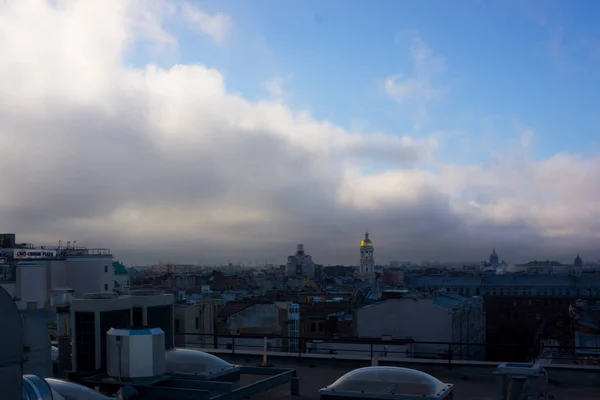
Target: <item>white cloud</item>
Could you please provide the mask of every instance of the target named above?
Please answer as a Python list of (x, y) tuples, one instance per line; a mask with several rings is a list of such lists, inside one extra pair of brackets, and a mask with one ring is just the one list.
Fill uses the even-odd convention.
[(415, 127), (418, 129), (422, 128), (428, 121), (428, 116), (427, 103), (442, 97), (444, 90), (434, 84), (434, 80), (445, 72), (445, 62), (443, 58), (434, 55), (432, 51), (425, 41), (416, 32), (401, 36), (404, 37), (409, 36), (411, 45), (410, 49), (413, 67), (413, 74), (407, 77), (405, 73), (398, 73), (388, 77), (385, 81), (385, 89), (388, 95), (401, 105), (413, 105), (415, 113)]
[(529, 129), (524, 129), (520, 134), (520, 142), (522, 147), (525, 148), (530, 148), (532, 145), (535, 138), (534, 132), (533, 131)]
[(286, 83), (288, 83), (291, 78), (273, 77), (265, 82), (264, 85), (268, 95), (269, 99), (276, 102), (290, 104), (293, 99), (293, 94), (285, 90)]
[[(77, 240), (79, 244), (111, 246), (120, 259), (148, 262), (160, 259), (187, 262), (236, 260), (281, 262), (296, 242), (303, 242), (319, 262), (353, 262), (356, 257), (356, 243), (366, 226), (372, 231), (382, 263), (390, 259), (473, 258), (495, 246), (514, 256), (546, 250), (567, 255), (575, 249), (585, 254), (582, 241), (598, 238), (596, 218), (600, 213), (596, 200), (600, 187), (594, 173), (600, 166), (600, 160), (561, 155), (539, 162), (526, 158), (510, 158), (483, 166), (442, 165), (434, 156), (445, 134), (437, 132), (423, 139), (350, 131), (290, 107), (283, 101), (251, 101), (228, 91), (221, 72), (198, 65), (178, 65), (164, 70), (153, 66), (131, 68), (122, 61), (127, 51), (142, 40), (160, 44), (177, 42), (162, 28), (160, 16), (139, 1), (70, 1), (57, 8), (46, 2), (9, 1), (0, 4), (0, 141), (4, 150), (0, 155), (4, 189), (0, 201), (0, 224), (3, 230), (19, 232), (24, 241)], [(417, 43), (413, 49), (416, 65), (427, 64), (428, 50)]]
[(182, 7), (182, 11), (184, 18), (190, 22), (195, 29), (211, 37), (216, 42), (220, 43), (224, 41), (232, 28), (232, 21), (230, 16), (221, 12), (210, 14), (199, 8), (194, 6), (187, 2), (185, 2)]

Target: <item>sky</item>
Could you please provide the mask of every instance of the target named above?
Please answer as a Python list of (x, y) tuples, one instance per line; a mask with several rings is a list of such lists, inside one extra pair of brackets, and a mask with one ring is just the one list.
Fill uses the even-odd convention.
[(166, 263), (282, 263), (300, 242), (318, 264), (357, 264), (362, 233), (369, 229), (378, 261), (486, 260), (494, 247), (503, 260), (517, 262), (549, 258), (571, 262), (577, 254), (590, 261), (600, 260), (600, 180), (595, 177), (600, 168), (600, 25), (600, 3), (595, 1), (463, 0), (458, 2), (389, 0), (370, 1), (180, 0), (27, 1), (5, 0), (0, 2), (0, 160), (3, 188), (0, 194), (0, 231), (18, 233), (18, 240), (48, 245), (75, 240), (79, 246), (111, 248), (116, 258), (130, 264)]

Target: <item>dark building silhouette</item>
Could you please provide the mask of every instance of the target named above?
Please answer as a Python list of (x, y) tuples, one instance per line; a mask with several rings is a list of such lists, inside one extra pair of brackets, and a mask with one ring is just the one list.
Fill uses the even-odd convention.
[(493, 249), (493, 251), (489, 259), (490, 264), (495, 267), (499, 265), (499, 258), (497, 254), (495, 249)]

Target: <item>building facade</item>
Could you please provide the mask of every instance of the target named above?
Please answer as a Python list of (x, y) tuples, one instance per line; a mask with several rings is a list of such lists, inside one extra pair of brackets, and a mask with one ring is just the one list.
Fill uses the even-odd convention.
[[(356, 323), (358, 338), (363, 339), (369, 339), (388, 338), (398, 340), (414, 340), (414, 356), (424, 358), (445, 358), (450, 356), (456, 359), (484, 360), (485, 354), (485, 311), (482, 299), (478, 298), (468, 298), (454, 294), (440, 294), (428, 297), (418, 297), (387, 300), (360, 308), (356, 312)], [(455, 343), (451, 347), (448, 343)], [(430, 342), (424, 344), (418, 342)]]
[[(600, 299), (600, 275), (584, 273), (550, 274), (516, 273), (518, 274), (482, 275), (463, 275), (459, 276), (441, 275), (414, 275), (405, 277), (405, 284), (408, 288), (420, 291), (437, 291), (444, 290), (450, 293), (467, 296), (481, 296), (485, 301), (487, 341), (490, 345), (485, 352), (489, 360), (497, 360), (526, 361), (535, 356), (533, 348), (523, 345), (535, 341), (536, 335), (540, 328), (547, 324), (553, 324), (556, 320), (568, 317), (568, 307), (574, 300), (581, 299), (594, 302)], [(513, 347), (504, 348), (491, 345), (495, 343), (514, 343)]]
[(185, 302), (176, 302), (174, 310), (175, 344), (177, 346), (191, 348), (195, 347), (200, 348), (210, 348), (214, 347), (215, 320), (217, 313), (217, 305), (219, 304), (212, 301), (203, 301), (199, 303), (193, 304)]
[(74, 289), (74, 297), (82, 297), (84, 293), (113, 292), (115, 285), (115, 275), (113, 265), (113, 257), (109, 249), (90, 249), (82, 247), (77, 247), (68, 243), (66, 247), (60, 245), (55, 247), (38, 247), (25, 243), (20, 244), (16, 243), (14, 234), (0, 234), (0, 275), (0, 284), (16, 301), (19, 308), (24, 309), (35, 302), (37, 308), (49, 307), (51, 290), (55, 288), (63, 288), (68, 287)]

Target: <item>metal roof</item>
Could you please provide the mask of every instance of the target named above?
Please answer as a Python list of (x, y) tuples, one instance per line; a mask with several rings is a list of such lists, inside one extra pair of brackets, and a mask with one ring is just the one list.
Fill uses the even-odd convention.
[(433, 304), (448, 311), (452, 311), (454, 308), (462, 303), (469, 301), (471, 298), (461, 296), (452, 294), (447, 294), (438, 294), (434, 297)]

